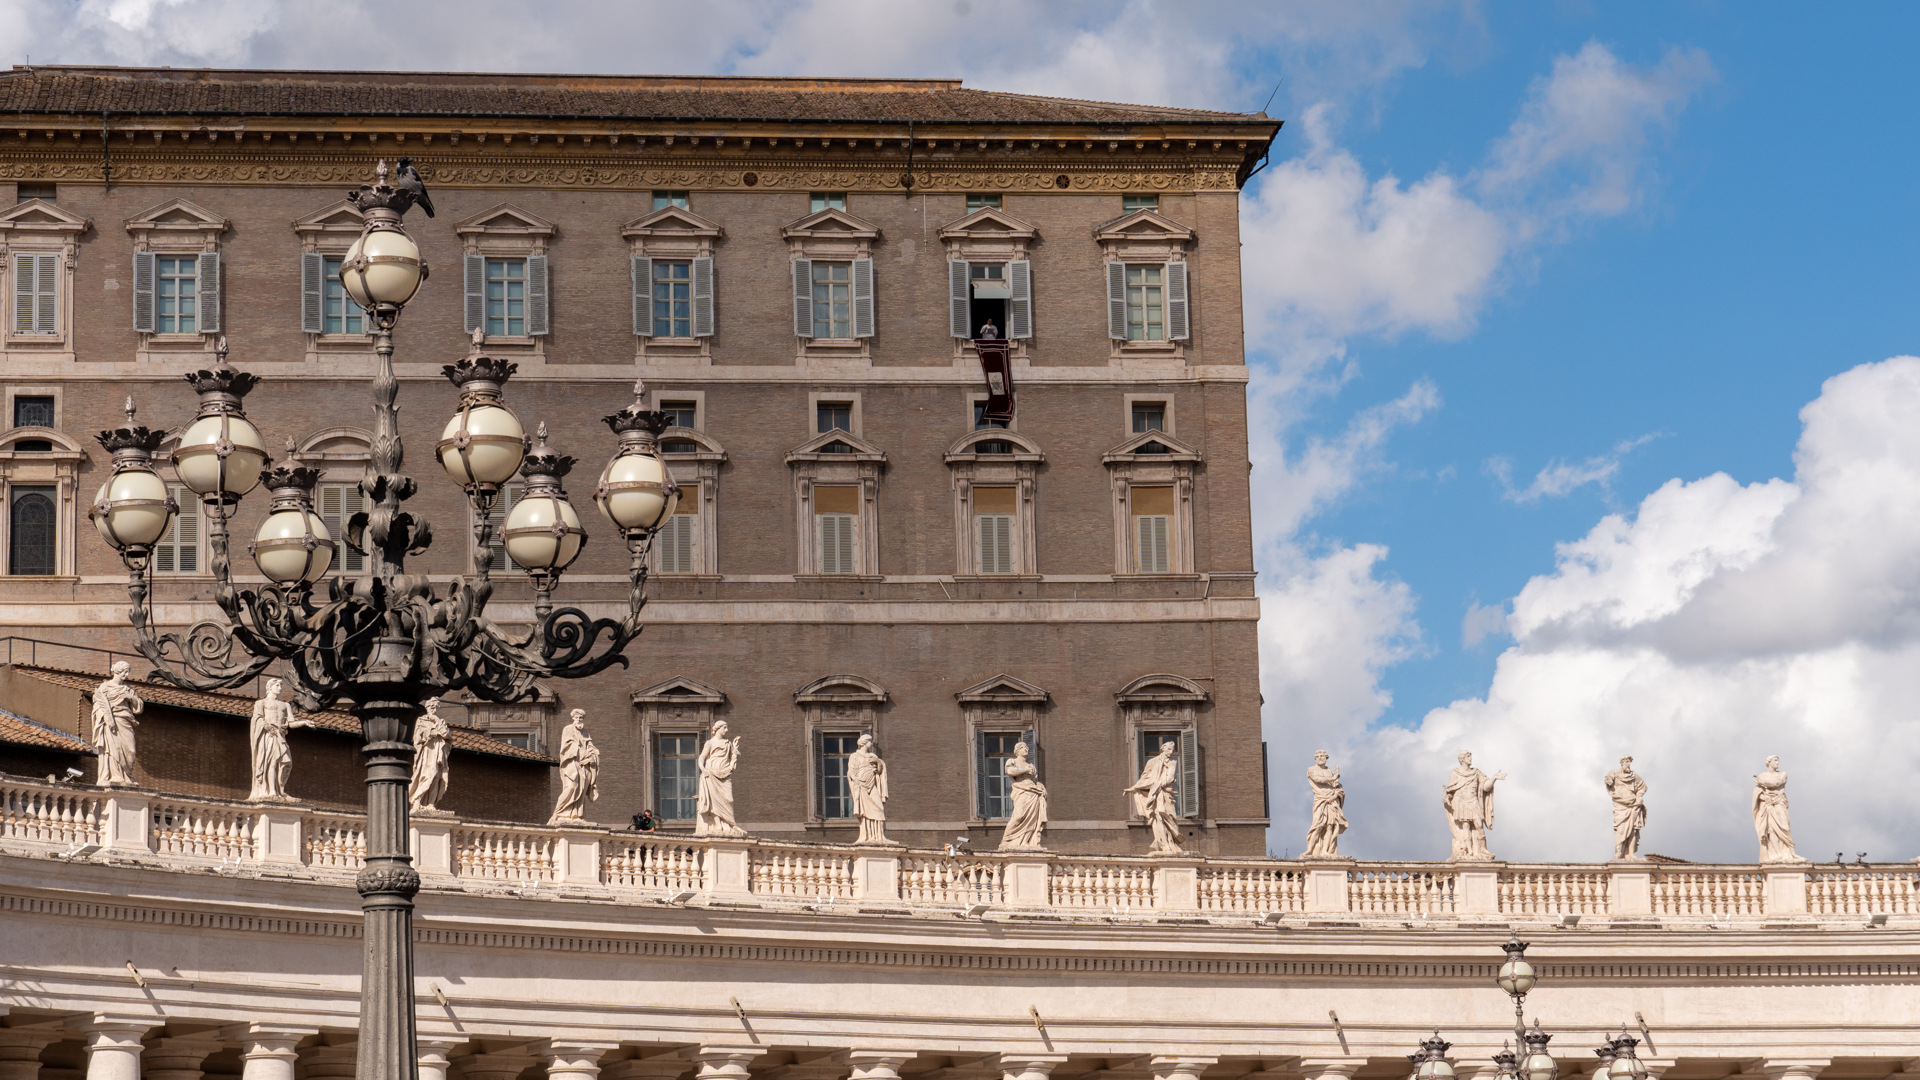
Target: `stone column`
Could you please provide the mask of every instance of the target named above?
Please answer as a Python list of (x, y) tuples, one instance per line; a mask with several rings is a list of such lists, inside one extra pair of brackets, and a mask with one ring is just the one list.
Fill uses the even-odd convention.
[(618, 1042), (596, 1042), (562, 1039), (552, 1039), (547, 1050), (547, 1075), (555, 1080), (595, 1080), (601, 1072), (600, 1060), (608, 1052), (618, 1048)]
[(159, 1017), (143, 1018), (96, 1014), (75, 1026), (82, 1032), (88, 1056), (86, 1080), (141, 1080), (141, 1057), (144, 1046), (142, 1039), (146, 1031), (162, 1022)]
[(423, 1035), (418, 1040), (418, 1080), (447, 1080), (447, 1074), (451, 1065), (449, 1054), (453, 1047), (466, 1040)]
[(1067, 1054), (1017, 1053), (1004, 1052), (999, 1056), (1003, 1080), (1047, 1080), (1052, 1069), (1067, 1060)]
[(1219, 1060), (1214, 1056), (1173, 1055), (1157, 1056), (1150, 1057), (1150, 1064), (1153, 1080), (1199, 1080), (1200, 1074), (1209, 1066)]
[(453, 1059), (453, 1064), (459, 1067), (466, 1080), (514, 1080), (527, 1068), (541, 1064), (541, 1057), (532, 1051), (534, 1047), (523, 1046), (495, 1052), (466, 1055)]
[(849, 1052), (847, 1060), (852, 1069), (848, 1080), (900, 1080), (899, 1069), (917, 1053), (909, 1049), (854, 1049)]
[(1368, 1059), (1361, 1057), (1339, 1057), (1337, 1058), (1302, 1058), (1299, 1065), (1299, 1072), (1303, 1080), (1350, 1080), (1366, 1064)]
[(258, 1023), (247, 1023), (223, 1029), (222, 1035), (240, 1043), (243, 1066), (242, 1080), (294, 1080), (296, 1062), (299, 1056), (295, 1048), (302, 1039), (318, 1033), (316, 1029), (297, 1029)]
[(353, 1080), (356, 1076), (358, 1046), (356, 1042), (346, 1042), (336, 1045), (318, 1045), (301, 1049), (297, 1054), (299, 1072), (307, 1080)]
[(37, 1080), (41, 1067), (40, 1054), (48, 1046), (63, 1039), (67, 1034), (55, 1024), (0, 1029), (0, 1080)]
[(148, 1043), (143, 1054), (143, 1074), (146, 1080), (200, 1080), (205, 1075), (202, 1066), (207, 1057), (221, 1049), (221, 1043), (216, 1039), (197, 1035), (184, 1037), (160, 1037)]
[(701, 1045), (691, 1056), (697, 1067), (695, 1080), (750, 1080), (748, 1063), (766, 1052), (765, 1048), (756, 1046), (720, 1045)]
[(1161, 910), (1193, 911), (1199, 909), (1197, 878), (1198, 869), (1201, 864), (1199, 858), (1162, 858), (1155, 866), (1154, 907)]

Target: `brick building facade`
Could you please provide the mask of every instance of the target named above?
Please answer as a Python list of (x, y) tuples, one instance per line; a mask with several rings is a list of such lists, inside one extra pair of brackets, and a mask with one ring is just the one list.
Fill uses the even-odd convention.
[[(584, 708), (604, 758), (594, 819), (620, 823), (647, 805), (680, 818), (682, 754), (714, 718), (742, 737), (738, 814), (750, 833), (833, 840), (853, 837), (835, 771), (854, 734), (872, 730), (892, 775), (889, 833), (912, 844), (995, 843), (1004, 809), (997, 759), (1018, 736), (1035, 740), (1051, 806), (1047, 846), (1066, 851), (1144, 851), (1149, 839), (1122, 792), (1163, 737), (1181, 745), (1184, 830), (1196, 851), (1237, 855), (1263, 851), (1266, 805), (1258, 691), (1237, 196), (1279, 127), (1266, 117), (973, 92), (947, 81), (399, 75), (36, 67), (0, 75), (0, 239), (8, 304), (0, 347), (3, 632), (126, 651), (124, 571), (85, 519), (108, 462), (89, 434), (116, 424), (131, 394), (145, 423), (178, 431), (195, 405), (180, 376), (211, 363), (223, 337), (235, 365), (264, 378), (246, 409), (268, 438), (324, 471), (320, 510), (346, 517), (368, 457), (370, 339), (330, 274), (361, 226), (343, 195), (385, 158), (413, 157), (438, 211), (407, 223), (433, 271), (395, 333), (408, 471), (422, 482), (408, 509), (436, 524), (437, 544), (413, 565), (443, 581), (468, 571), (468, 508), (430, 452), (457, 398), (438, 370), (467, 352), (472, 328), (519, 367), (506, 399), (528, 429), (544, 421), (554, 447), (581, 459), (573, 492), (592, 540), (561, 582), (561, 600), (612, 609), (625, 598), (625, 551), (585, 498), (614, 441), (598, 419), (630, 402), (636, 376), (652, 405), (684, 413), (662, 446), (689, 497), (656, 551), (647, 628), (620, 667), (511, 706), (475, 705), (456, 718), (538, 751), (551, 749), (568, 708)], [(184, 516), (155, 564), (155, 611), (171, 629), (217, 616), (199, 521)], [(1012, 338), (1016, 417), (1003, 429), (977, 416), (987, 390), (970, 338), (987, 318)], [(531, 589), (496, 566), (495, 620), (530, 619)], [(266, 509), (259, 493), (242, 503), (232, 533), (249, 537)], [(237, 543), (235, 572), (254, 573)]]

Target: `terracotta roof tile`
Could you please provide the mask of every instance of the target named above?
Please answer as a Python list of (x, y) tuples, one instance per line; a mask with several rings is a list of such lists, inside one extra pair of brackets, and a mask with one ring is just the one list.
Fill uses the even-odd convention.
[[(162, 683), (139, 682), (139, 694), (145, 701), (189, 710), (250, 718), (254, 698), (227, 693), (188, 690)], [(551, 765), (553, 759), (490, 737), (472, 728), (450, 725), (450, 741), (454, 749)], [(108, 676), (47, 667), (15, 665), (14, 672), (46, 682), (90, 693)], [(330, 710), (315, 713), (303, 711), (299, 714), (319, 728), (357, 737), (361, 733), (360, 722), (344, 711)]]
[(54, 729), (24, 716), (0, 709), (0, 743), (40, 748), (72, 753), (92, 755), (96, 752), (88, 743), (68, 733)]

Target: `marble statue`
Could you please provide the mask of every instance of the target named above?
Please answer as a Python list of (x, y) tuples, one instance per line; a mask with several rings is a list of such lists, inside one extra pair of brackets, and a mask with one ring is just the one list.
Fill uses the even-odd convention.
[(98, 783), (104, 786), (133, 785), (136, 716), (144, 707), (144, 703), (128, 680), (132, 667), (125, 661), (116, 661), (110, 667), (110, 676), (94, 690), (91, 716), (94, 744), (98, 752)]
[(1473, 766), (1470, 751), (1458, 754), (1458, 766), (1452, 772), (1444, 789), (1443, 801), (1453, 838), (1450, 861), (1489, 861), (1496, 857), (1487, 849), (1485, 833), (1494, 823), (1494, 783), (1507, 777), (1503, 771), (1489, 777)]
[(873, 750), (873, 737), (869, 732), (859, 736), (856, 750), (848, 757), (847, 766), (855, 814), (859, 821), (858, 845), (885, 846), (900, 846), (885, 836), (885, 803), (889, 796), (888, 781), (885, 763)]
[(1647, 811), (1644, 800), (1648, 787), (1644, 778), (1632, 770), (1632, 756), (1620, 758), (1620, 768), (1605, 774), (1604, 781), (1613, 802), (1614, 856), (1615, 860), (1638, 860), (1643, 858), (1638, 853), (1641, 832), (1647, 819)]
[(424, 705), (425, 713), (416, 721), (413, 739), (415, 755), (409, 792), (410, 810), (415, 815), (432, 816), (444, 813), (438, 810), (437, 803), (444, 795), (448, 786), (450, 769), (450, 731), (447, 721), (438, 714), (439, 698), (428, 698)]
[(1760, 846), (1759, 863), (1798, 862), (1789, 821), (1789, 806), (1785, 792), (1788, 776), (1779, 769), (1780, 761), (1778, 755), (1766, 758), (1765, 772), (1756, 775), (1752, 804), (1754, 823)]
[(576, 708), (570, 711), (570, 722), (562, 731), (559, 756), (561, 781), (561, 791), (550, 823), (585, 821), (586, 802), (597, 800), (597, 775), (601, 755), (584, 726), (585, 710)]
[(1015, 744), (1013, 758), (1007, 759), (1004, 772), (1012, 781), (1012, 809), (999, 846), (999, 850), (1041, 850), (1044, 829), (1047, 819), (1047, 791), (1037, 778), (1037, 767), (1029, 760), (1030, 748), (1024, 741)]
[(1124, 791), (1130, 794), (1134, 816), (1144, 818), (1150, 826), (1153, 837), (1149, 855), (1178, 855), (1186, 852), (1179, 842), (1178, 813), (1176, 794), (1180, 768), (1175, 740), (1164, 740), (1158, 753), (1147, 761), (1138, 780)]
[(1313, 795), (1312, 818), (1302, 859), (1331, 859), (1340, 857), (1337, 848), (1338, 838), (1349, 826), (1344, 814), (1344, 790), (1338, 769), (1329, 765), (1329, 752), (1320, 749), (1315, 755), (1315, 764), (1306, 771)]
[(697, 759), (699, 774), (695, 836), (740, 837), (747, 835), (736, 823), (732, 779), (739, 762), (739, 737), (727, 739), (728, 727), (724, 721), (716, 721)]
[(312, 726), (310, 720), (299, 718), (293, 704), (281, 699), (284, 686), (282, 679), (267, 680), (265, 688), (266, 696), (253, 704), (250, 721), (251, 766), (252, 770), (249, 802), (293, 802), (286, 790), (292, 761), (288, 737), (289, 728)]

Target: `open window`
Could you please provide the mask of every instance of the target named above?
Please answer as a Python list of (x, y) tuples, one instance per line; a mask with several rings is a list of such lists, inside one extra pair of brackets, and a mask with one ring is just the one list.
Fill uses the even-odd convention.
[(956, 341), (957, 355), (972, 355), (974, 338), (1007, 339), (1015, 357), (1024, 357), (1025, 344), (1034, 336), (1032, 265), (1027, 253), (1039, 234), (1035, 227), (1000, 210), (997, 201), (991, 205), (982, 205), (939, 231), (948, 256), (950, 334)]

